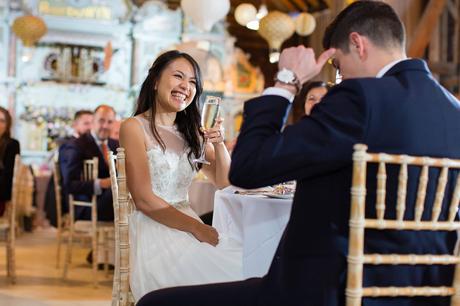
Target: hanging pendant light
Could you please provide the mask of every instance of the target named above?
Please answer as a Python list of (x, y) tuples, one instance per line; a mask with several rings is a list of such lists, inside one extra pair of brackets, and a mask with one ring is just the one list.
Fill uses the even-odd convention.
[(265, 4), (263, 3), (262, 3), (258, 10), (256, 15), (254, 19), (249, 22), (246, 26), (248, 28), (252, 30), (256, 30), (256, 32), (259, 28), (260, 20), (268, 14), (268, 10)]
[(314, 30), (316, 26), (316, 21), (313, 15), (305, 12), (300, 14), (295, 18), (295, 30), (298, 35), (303, 36), (307, 36), (311, 34)]
[(280, 53), (280, 49), (283, 42), (288, 38), (293, 35), (295, 30), (295, 26), (294, 22), (290, 16), (286, 14), (279, 11), (272, 11), (260, 20), (260, 26), (258, 31), (261, 36), (268, 42), (270, 50), (270, 62), (273, 63), (278, 61)]
[(36, 16), (30, 15), (26, 15), (16, 18), (13, 23), (12, 29), (16, 36), (20, 38), (24, 46), (28, 47), (32, 47), (42, 36), (46, 34), (47, 28), (45, 23), (42, 18)]
[(240, 25), (245, 26), (251, 21), (256, 19), (257, 11), (257, 10), (254, 5), (253, 5), (249, 3), (243, 3), (239, 5), (238, 5), (235, 10), (234, 16), (236, 20)]
[(45, 23), (42, 18), (36, 16), (30, 15), (25, 15), (15, 19), (12, 25), (12, 30), (17, 37), (22, 41), (23, 46), (21, 58), (22, 62), (27, 62), (31, 60), (34, 54), (35, 48), (34, 46), (37, 41), (46, 34), (47, 28)]
[(181, 7), (185, 15), (191, 19), (194, 25), (195, 25), (200, 29), (207, 32), (211, 30), (214, 24), (218, 21), (222, 19), (226, 16), (230, 9), (230, 0), (181, 0)]

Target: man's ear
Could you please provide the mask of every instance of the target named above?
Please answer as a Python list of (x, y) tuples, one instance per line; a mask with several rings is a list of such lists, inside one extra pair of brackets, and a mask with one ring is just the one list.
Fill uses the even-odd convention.
[(349, 34), (349, 39), (350, 51), (354, 51), (358, 54), (360, 58), (362, 58), (366, 56), (366, 47), (367, 39), (363, 36), (356, 32), (353, 32)]

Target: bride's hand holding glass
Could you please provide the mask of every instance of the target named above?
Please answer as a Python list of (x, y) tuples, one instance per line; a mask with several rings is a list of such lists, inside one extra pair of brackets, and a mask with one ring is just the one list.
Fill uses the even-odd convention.
[(224, 135), (225, 133), (223, 125), (224, 118), (220, 117), (216, 119), (216, 121), (214, 127), (206, 130), (203, 130), (204, 136), (206, 140), (207, 143), (217, 144), (225, 142), (224, 141)]
[[(201, 117), (201, 128), (203, 132), (208, 131), (214, 127), (216, 123), (219, 112), (220, 103), (221, 99), (219, 97), (211, 96), (207, 96), (202, 108)], [(205, 159), (205, 155), (207, 140), (205, 136), (200, 156), (192, 161), (194, 162), (208, 165), (211, 163)]]

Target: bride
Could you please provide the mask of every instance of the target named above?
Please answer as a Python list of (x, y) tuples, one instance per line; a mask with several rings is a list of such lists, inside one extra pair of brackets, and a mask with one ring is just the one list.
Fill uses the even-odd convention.
[(228, 174), (230, 163), (230, 156), (223, 142), (221, 120), (217, 121), (216, 127), (204, 132), (200, 132), (200, 118), (198, 103), (202, 90), (201, 72), (195, 60), (187, 54), (176, 51), (170, 51), (159, 56), (153, 64), (141, 88), (134, 117), (122, 122), (120, 133), (120, 142), (126, 153), (126, 166), (128, 187), (137, 209), (130, 217), (130, 279), (133, 296), (137, 302), (144, 294), (154, 290), (167, 287), (231, 281), (242, 279), (241, 248), (231, 241), (219, 237), (217, 232), (213, 227), (203, 224), (188, 203), (188, 187), (202, 164), (195, 164), (191, 161), (199, 156), (202, 143), (201, 135), (207, 138), (206, 158), (212, 164), (203, 166), (201, 170), (219, 189), (229, 185)]

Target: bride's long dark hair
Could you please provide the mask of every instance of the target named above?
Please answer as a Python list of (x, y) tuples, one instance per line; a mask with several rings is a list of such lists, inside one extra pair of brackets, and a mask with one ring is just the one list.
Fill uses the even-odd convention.
[(190, 55), (176, 50), (172, 50), (161, 54), (154, 62), (149, 70), (147, 78), (143, 82), (137, 102), (137, 106), (134, 115), (138, 115), (148, 111), (149, 112), (150, 128), (154, 137), (163, 149), (166, 150), (166, 146), (158, 132), (155, 122), (155, 116), (157, 111), (156, 98), (156, 91), (154, 87), (159, 80), (165, 68), (171, 63), (179, 58), (183, 58), (189, 62), (193, 68), (196, 80), (196, 92), (193, 100), (187, 108), (177, 113), (175, 121), (178, 131), (182, 134), (189, 148), (188, 157), (191, 166), (199, 170), (200, 166), (192, 163), (193, 156), (200, 156), (201, 145), (200, 136), (204, 136), (200, 129), (200, 115), (198, 107), (199, 100), (203, 90), (202, 83), (201, 71), (198, 64)]

